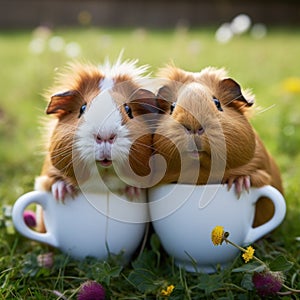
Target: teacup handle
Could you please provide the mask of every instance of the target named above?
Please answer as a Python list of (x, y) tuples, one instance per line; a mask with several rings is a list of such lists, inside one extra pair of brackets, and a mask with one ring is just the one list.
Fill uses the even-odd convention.
[(251, 244), (271, 231), (277, 227), (283, 220), (285, 216), (286, 210), (286, 205), (285, 200), (282, 195), (278, 190), (271, 186), (265, 186), (261, 188), (252, 189), (253, 196), (255, 199), (255, 204), (260, 197), (267, 197), (273, 202), (275, 210), (273, 217), (267, 222), (255, 228), (251, 228), (246, 237), (244, 244), (245, 245)]
[(52, 233), (48, 231), (45, 233), (41, 233), (33, 230), (29, 227), (26, 224), (23, 217), (23, 214), (25, 210), (29, 205), (34, 203), (40, 205), (44, 208), (46, 208), (49, 201), (54, 200), (49, 198), (49, 193), (47, 192), (36, 191), (32, 191), (25, 194), (18, 198), (13, 207), (12, 214), (12, 218), (15, 228), (23, 235), (28, 238), (39, 242), (46, 243), (54, 247), (58, 247), (58, 243), (55, 237)]

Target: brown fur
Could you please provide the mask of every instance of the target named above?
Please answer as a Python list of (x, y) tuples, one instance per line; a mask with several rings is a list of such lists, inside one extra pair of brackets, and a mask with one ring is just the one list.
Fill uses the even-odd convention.
[[(158, 97), (158, 103), (162, 116), (154, 136), (154, 143), (155, 153), (163, 156), (167, 164), (166, 171), (161, 163), (157, 164), (156, 181), (160, 178), (160, 183), (167, 183), (176, 182), (194, 184), (227, 183), (236, 179), (241, 176), (250, 176), (251, 186), (260, 187), (264, 185), (271, 185), (283, 192), (280, 173), (273, 159), (268, 153), (259, 137), (250, 124), (247, 117), (251, 112), (251, 107), (253, 103), (253, 96), (248, 92), (242, 92), (239, 85), (233, 80), (227, 77), (226, 72), (221, 69), (207, 68), (198, 73), (186, 72), (173, 66), (169, 66), (160, 71), (160, 77), (169, 79), (168, 83), (159, 90)], [(254, 226), (264, 223), (274, 214), (273, 204), (267, 199), (261, 199), (257, 205), (257, 209)], [(220, 101), (223, 111), (219, 111), (213, 101), (213, 96)], [(189, 150), (199, 151), (199, 155), (191, 157)], [(176, 105), (171, 115), (171, 106), (176, 101)]]
[[(46, 100), (50, 99), (45, 113), (56, 117), (48, 122), (49, 139), (46, 145), (46, 152), (44, 164), (42, 168), (41, 174), (36, 180), (35, 189), (50, 191), (52, 186), (57, 180), (62, 180), (74, 188), (75, 193), (79, 184), (78, 179), (83, 182), (89, 179), (90, 174), (87, 168), (75, 154), (72, 150), (76, 131), (81, 121), (79, 114), (81, 106), (86, 103), (88, 107), (91, 102), (100, 92), (99, 84), (104, 75), (98, 67), (92, 65), (76, 63), (70, 65), (65, 71), (57, 76), (54, 86), (46, 95)], [(152, 93), (141, 88), (130, 75), (123, 74), (114, 77), (115, 85), (112, 91), (114, 94), (117, 105), (119, 105), (123, 120), (123, 124), (127, 124), (130, 132), (130, 138), (133, 142), (130, 149), (129, 158), (130, 167), (137, 176), (146, 176), (150, 171), (148, 164), (148, 160), (152, 153), (152, 135), (147, 129), (143, 120), (143, 115), (149, 113), (156, 104), (156, 96)], [(45, 232), (42, 209), (38, 206), (37, 210), (38, 220), (38, 231)], [(131, 108), (134, 119), (129, 119), (122, 104), (126, 104)], [(81, 171), (80, 178), (74, 171), (76, 163)], [(104, 175), (109, 172), (115, 172), (104, 169)], [(125, 175), (131, 174), (126, 170)]]
[[(81, 121), (78, 117), (80, 108), (86, 102), (88, 107), (91, 102), (99, 92), (99, 83), (104, 77), (98, 67), (77, 63), (71, 65), (66, 71), (58, 76), (53, 88), (49, 91), (47, 96), (50, 100), (46, 112), (56, 117), (56, 123), (51, 130), (50, 139), (47, 144), (46, 156), (41, 175), (37, 180), (37, 189), (50, 191), (52, 186), (55, 181), (62, 180), (74, 186), (77, 186), (77, 182), (73, 167), (75, 162), (72, 151), (73, 141), (76, 130)], [(142, 118), (133, 118), (128, 124), (129, 118), (122, 105), (120, 108), (123, 119), (125, 125), (127, 123), (131, 133), (131, 138), (134, 142), (131, 147), (129, 160), (130, 166), (135, 173), (140, 176), (144, 176), (151, 172), (147, 162), (152, 153), (152, 135), (146, 130)], [(133, 78), (125, 75), (120, 75), (115, 78), (116, 85), (112, 92), (118, 105), (128, 104), (132, 110), (133, 117), (136, 117), (151, 112), (151, 106), (155, 106), (155, 95), (147, 90), (141, 89), (139, 85), (133, 82)], [(88, 180), (88, 170), (85, 174)], [(56, 93), (59, 91), (66, 91), (62, 93)]]
[[(88, 103), (99, 93), (99, 81), (104, 77), (95, 66), (90, 65), (86, 68), (77, 63), (69, 66), (65, 72), (58, 75), (53, 88), (48, 91), (45, 99), (50, 99), (45, 113), (56, 116), (56, 124), (53, 126), (50, 121), (51, 127), (50, 139), (46, 146), (46, 155), (41, 175), (37, 180), (39, 189), (50, 191), (54, 182), (58, 180), (63, 180), (69, 184), (76, 185), (76, 181), (72, 163), (72, 145), (77, 126), (79, 125), (80, 120), (78, 117), (80, 108), (85, 102)], [(58, 94), (59, 91), (65, 91), (66, 94)]]

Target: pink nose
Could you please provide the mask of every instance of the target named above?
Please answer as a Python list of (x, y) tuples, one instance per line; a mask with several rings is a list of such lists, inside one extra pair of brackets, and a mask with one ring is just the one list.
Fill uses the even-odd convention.
[(104, 142), (107, 142), (111, 144), (114, 143), (116, 136), (117, 135), (113, 134), (107, 136), (103, 136), (99, 134), (96, 137), (96, 141), (99, 145), (100, 144)]

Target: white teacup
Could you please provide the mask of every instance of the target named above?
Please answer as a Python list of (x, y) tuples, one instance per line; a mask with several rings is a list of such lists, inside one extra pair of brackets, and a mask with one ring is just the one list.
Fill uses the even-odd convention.
[[(89, 256), (104, 260), (111, 254), (118, 254), (124, 251), (124, 262), (128, 261), (139, 245), (144, 235), (145, 228), (149, 218), (145, 192), (142, 194), (139, 200), (145, 203), (138, 203), (127, 200), (109, 192), (102, 194), (78, 194), (74, 199), (70, 198), (66, 198), (64, 203), (59, 202), (54, 199), (51, 193), (45, 192), (33, 191), (21, 196), (14, 205), (12, 214), (13, 222), (17, 230), (27, 238), (53, 246), (68, 254), (74, 258), (79, 259)], [(33, 204), (37, 204), (42, 206), (44, 213), (44, 220), (46, 229), (46, 233), (40, 233), (33, 230), (26, 225), (23, 218), (23, 213), (27, 206)]]
[[(218, 264), (223, 268), (230, 264), (240, 252), (236, 248), (225, 243), (219, 246), (214, 246), (211, 240), (211, 233), (214, 227), (218, 225), (223, 226), (225, 231), (230, 233), (229, 239), (240, 246), (244, 246), (252, 243), (274, 229), (283, 221), (286, 210), (286, 205), (283, 196), (274, 188), (270, 186), (266, 186), (261, 188), (251, 188), (248, 194), (245, 190), (238, 199), (233, 187), (229, 192), (226, 185), (211, 185), (197, 186), (182, 184), (167, 184), (150, 189), (149, 194), (149, 205), (150, 217), (153, 223), (154, 228), (159, 237), (164, 248), (168, 254), (174, 257), (176, 265), (180, 266), (191, 272), (198, 271), (208, 273), (215, 272)], [(270, 198), (275, 207), (275, 212), (273, 217), (267, 223), (255, 228), (252, 227), (255, 211), (255, 204), (262, 195)]]

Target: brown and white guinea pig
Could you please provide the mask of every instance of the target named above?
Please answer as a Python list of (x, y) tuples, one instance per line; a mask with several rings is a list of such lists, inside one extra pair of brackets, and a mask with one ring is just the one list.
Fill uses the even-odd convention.
[[(248, 117), (254, 102), (252, 95), (248, 92), (243, 92), (239, 84), (227, 76), (226, 70), (209, 67), (197, 73), (187, 72), (174, 66), (168, 66), (160, 70), (159, 76), (168, 80), (158, 91), (158, 106), (162, 115), (153, 138), (155, 153), (163, 156), (167, 165), (165, 169), (159, 167), (162, 163), (156, 164), (156, 176), (161, 179), (160, 183), (170, 183), (175, 182), (193, 184), (227, 183), (229, 188), (234, 184), (238, 195), (244, 189), (249, 190), (250, 186), (259, 187), (266, 185), (271, 185), (283, 192), (280, 172), (274, 161), (265, 148), (258, 135), (248, 121)], [(257, 209), (254, 226), (264, 223), (274, 214), (273, 205), (268, 199), (261, 199), (257, 205)]]
[(108, 62), (102, 66), (76, 63), (71, 65), (65, 72), (59, 75), (53, 88), (51, 94), (46, 113), (54, 116), (54, 123), (51, 127), (46, 157), (41, 174), (36, 180), (35, 189), (40, 190), (52, 191), (55, 198), (63, 201), (66, 195), (76, 193), (79, 187), (83, 190), (93, 192), (101, 192), (109, 190), (115, 192), (126, 193), (131, 198), (138, 196), (141, 178), (146, 178), (150, 172), (148, 161), (152, 153), (152, 135), (144, 122), (143, 115), (151, 112), (156, 103), (155, 96), (152, 92), (141, 88), (141, 83), (146, 77), (147, 66), (137, 66), (137, 61), (126, 61), (122, 62), (119, 57), (116, 63), (112, 65)]

